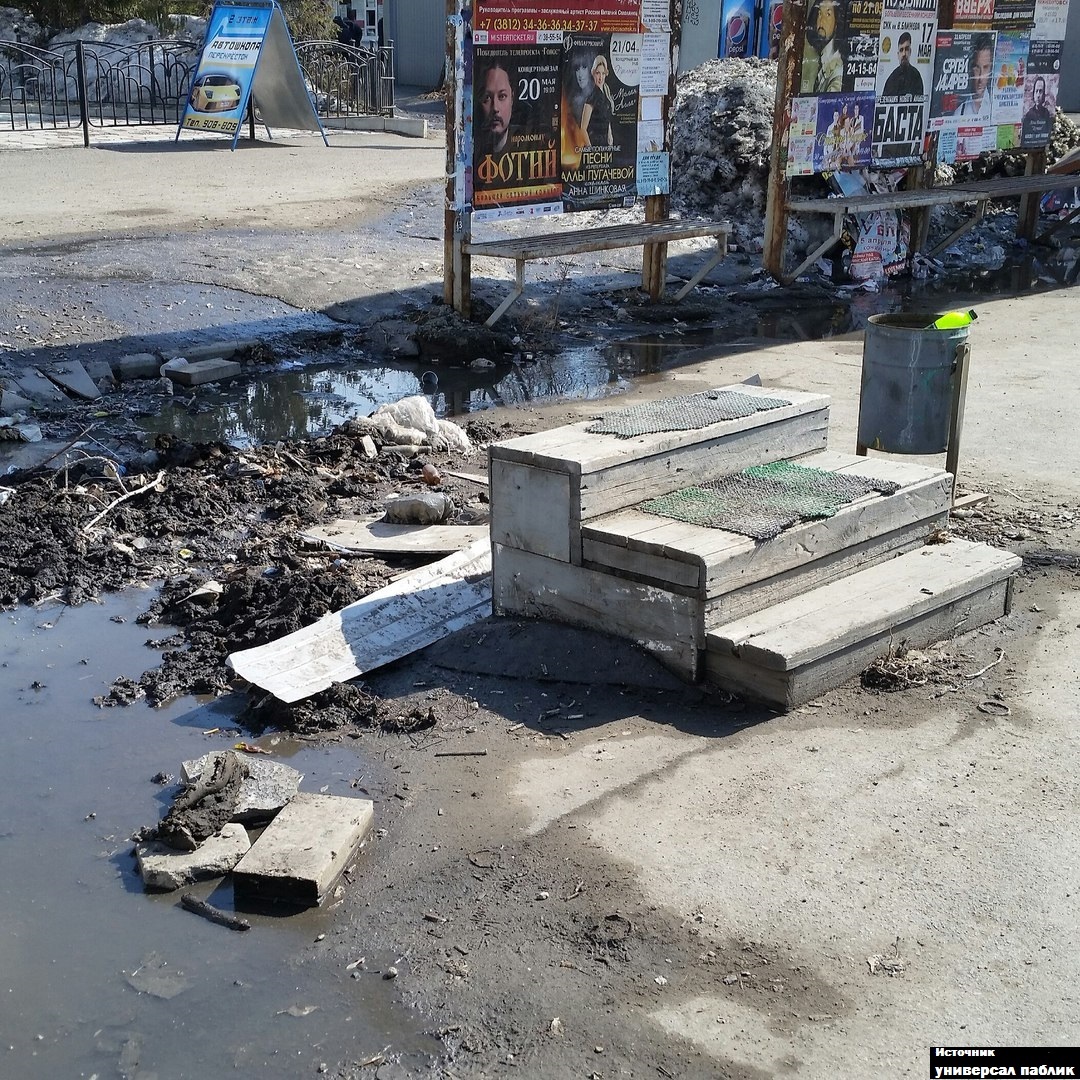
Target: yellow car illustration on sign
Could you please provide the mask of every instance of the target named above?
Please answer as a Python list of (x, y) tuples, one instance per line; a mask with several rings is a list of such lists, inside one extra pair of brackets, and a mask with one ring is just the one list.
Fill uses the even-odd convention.
[(206, 74), (197, 78), (193, 83), (191, 97), (191, 105), (194, 110), (200, 112), (218, 112), (235, 110), (239, 107), (241, 96), (241, 89), (232, 76), (225, 74)]

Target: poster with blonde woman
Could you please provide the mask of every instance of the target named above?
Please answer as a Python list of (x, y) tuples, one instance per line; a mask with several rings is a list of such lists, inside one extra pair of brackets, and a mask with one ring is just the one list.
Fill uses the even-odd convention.
[(620, 205), (636, 196), (636, 165), (641, 36), (634, 34), (568, 34), (564, 40), (562, 72), (562, 113), (561, 156), (564, 205), (568, 210)]

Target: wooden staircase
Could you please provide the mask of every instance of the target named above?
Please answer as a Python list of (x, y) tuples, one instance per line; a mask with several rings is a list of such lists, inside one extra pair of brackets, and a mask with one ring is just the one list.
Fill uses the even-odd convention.
[[(789, 404), (699, 429), (622, 438), (588, 431), (588, 421), (490, 446), (493, 603), (496, 613), (540, 617), (601, 630), (635, 640), (688, 681), (709, 683), (788, 709), (847, 680), (902, 641), (917, 647), (973, 628), (1008, 612), (1011, 578), (1021, 563), (1015, 555), (982, 545), (943, 539), (951, 502), (952, 476), (943, 470), (894, 459), (859, 457), (827, 451), (828, 399), (816, 394), (738, 385), (723, 390), (787, 400)], [(781, 458), (825, 470), (895, 482), (895, 494), (869, 494), (845, 505), (832, 517), (801, 522), (763, 543), (734, 532), (675, 521), (639, 509), (645, 500)]]

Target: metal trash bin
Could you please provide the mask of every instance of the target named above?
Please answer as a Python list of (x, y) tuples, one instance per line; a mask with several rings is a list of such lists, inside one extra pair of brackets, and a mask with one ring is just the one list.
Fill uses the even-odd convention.
[(864, 338), (857, 444), (860, 454), (867, 449), (904, 454), (931, 454), (949, 451), (959, 431), (953, 432), (954, 414), (959, 428), (958, 402), (967, 354), (968, 325), (943, 330), (935, 327), (936, 314), (885, 314), (870, 316)]

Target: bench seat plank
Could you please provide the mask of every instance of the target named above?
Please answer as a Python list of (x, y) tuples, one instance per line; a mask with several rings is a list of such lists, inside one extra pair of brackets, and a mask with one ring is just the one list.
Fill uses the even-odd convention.
[(549, 257), (634, 246), (706, 236), (727, 238), (731, 228), (730, 222), (682, 221), (661, 221), (657, 222), (628, 224), (581, 230), (566, 230), (561, 232), (483, 241), (468, 241), (463, 246), (466, 253), (476, 256), (530, 260)]

